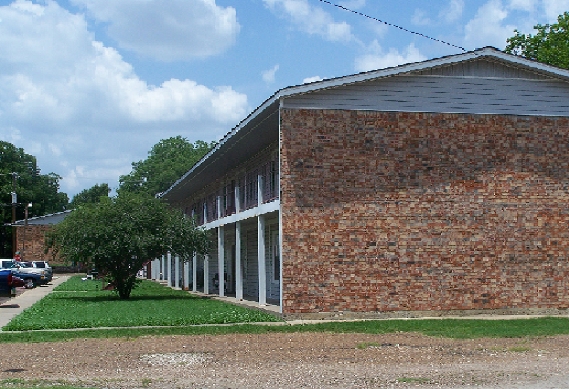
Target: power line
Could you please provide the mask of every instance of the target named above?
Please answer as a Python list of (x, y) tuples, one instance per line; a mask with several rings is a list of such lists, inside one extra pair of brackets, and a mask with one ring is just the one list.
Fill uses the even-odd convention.
[(384, 24), (391, 27), (394, 27), (408, 33), (420, 36), (424, 38), (432, 40), (452, 47), (457, 48), (464, 52), (468, 51), (464, 47), (458, 46), (440, 39), (434, 38), (425, 34), (413, 31), (397, 25), (384, 21), (372, 16), (348, 8), (331, 2), (326, 0), (318, 0), (321, 2), (341, 9), (373, 20)]

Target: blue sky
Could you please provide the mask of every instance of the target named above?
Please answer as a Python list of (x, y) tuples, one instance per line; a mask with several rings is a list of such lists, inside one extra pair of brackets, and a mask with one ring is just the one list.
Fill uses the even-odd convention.
[(43, 173), (54, 172), (62, 176), (61, 190), (71, 196), (96, 184), (107, 183), (113, 188), (118, 187), (118, 176), (129, 173), (132, 163), (146, 158), (151, 147), (162, 139), (180, 135), (193, 142), (218, 140), (277, 90), (292, 85), (460, 53), (458, 46), (470, 50), (486, 46), (503, 48), (515, 29), (531, 34), (533, 25), (555, 22), (558, 15), (569, 10), (569, 0), (339, 0), (330, 2), (394, 25), (449, 43), (453, 46), (410, 33), (318, 0), (153, 0), (0, 0), (0, 139), (10, 142), (36, 157)]

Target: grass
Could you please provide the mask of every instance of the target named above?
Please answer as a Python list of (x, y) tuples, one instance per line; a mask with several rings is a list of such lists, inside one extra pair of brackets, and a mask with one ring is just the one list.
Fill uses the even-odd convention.
[(36, 380), (38, 379), (31, 380), (21, 379), (8, 379), (0, 380), (0, 389), (97, 389), (92, 387), (78, 386), (69, 384), (62, 381), (58, 381)]
[(189, 335), (204, 335), (251, 334), (315, 332), (326, 333), (356, 333), (379, 334), (406, 332), (413, 332), (431, 336), (464, 339), (469, 339), (489, 337), (500, 338), (518, 338), (569, 334), (569, 319), (561, 318), (536, 318), (538, 319), (496, 320), (389, 320), (358, 322), (339, 322), (297, 325), (283, 325), (273, 326), (253, 323), (229, 325), (134, 328), (100, 329), (90, 329), (78, 331), (50, 331), (6, 332), (0, 333), (0, 343), (52, 342), (76, 339), (93, 338), (135, 338), (145, 336)]
[(359, 343), (355, 346), (359, 349), (377, 348), (381, 347), (381, 344), (377, 342), (361, 342), (363, 343)]
[(193, 296), (186, 292), (165, 287), (157, 283), (145, 280), (134, 290), (129, 300), (120, 300), (114, 292), (101, 290), (101, 282), (91, 280), (83, 281), (80, 276), (75, 276), (56, 288), (53, 292), (13, 319), (3, 330), (12, 331), (113, 327), (166, 326), (183, 326), (203, 324), (219, 324), (253, 322), (269, 322), (278, 320), (274, 315), (258, 310), (241, 307), (215, 300)]
[[(195, 297), (185, 292), (174, 290), (146, 280), (134, 291), (130, 300), (122, 301), (111, 292), (101, 290), (99, 282), (81, 281), (80, 277), (73, 277), (39, 302), (12, 320), (0, 335), (0, 343), (17, 342), (50, 342), (82, 338), (107, 338), (112, 337), (135, 338), (143, 336), (184, 335), (217, 335), (241, 333), (258, 334), (277, 332), (309, 332), (381, 334), (403, 332), (421, 333), (428, 336), (467, 339), (490, 337), (497, 338), (521, 338), (569, 334), (569, 318), (549, 317), (526, 319), (502, 320), (454, 319), (396, 320), (359, 321), (355, 322), (338, 321), (299, 325), (291, 325), (281, 322), (276, 325), (259, 324), (259, 322), (278, 322), (277, 317), (261, 311), (239, 307), (212, 299)], [(375, 347), (368, 343), (357, 346), (361, 348)]]
[(532, 351), (532, 349), (531, 347), (523, 346), (515, 346), (507, 349), (510, 352), (517, 352), (521, 353), (525, 352)]

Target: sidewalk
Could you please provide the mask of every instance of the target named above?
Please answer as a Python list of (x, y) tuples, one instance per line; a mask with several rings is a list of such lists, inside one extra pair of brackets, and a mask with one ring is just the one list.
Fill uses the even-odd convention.
[(11, 321), (11, 319), (20, 313), (25, 309), (31, 306), (48, 294), (52, 292), (54, 288), (67, 280), (71, 276), (63, 275), (56, 275), (48, 285), (41, 286), (28, 290), (21, 294), (0, 305), (0, 330)]

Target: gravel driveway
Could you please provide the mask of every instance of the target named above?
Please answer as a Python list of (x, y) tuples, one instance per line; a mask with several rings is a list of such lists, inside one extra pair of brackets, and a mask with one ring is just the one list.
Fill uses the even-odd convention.
[(18, 378), (74, 381), (102, 388), (232, 388), (236, 389), (281, 388), (497, 388), (518, 389), (569, 388), (569, 336), (548, 337), (544, 338), (454, 340), (434, 338), (413, 334), (372, 335), (358, 334), (310, 334), (289, 334), (145, 337), (133, 339), (82, 339), (59, 343), (48, 343), (3, 345), (11, 354), (2, 352), (0, 358), (0, 379)]

